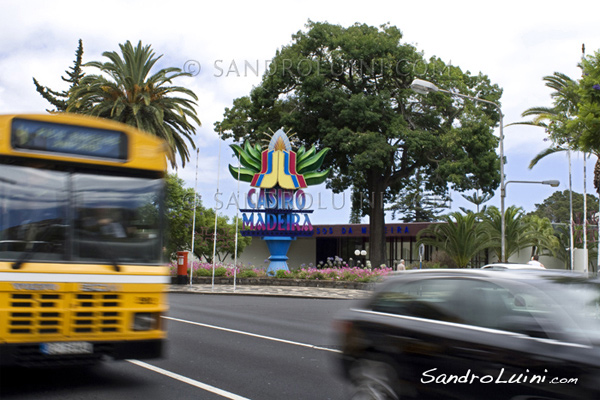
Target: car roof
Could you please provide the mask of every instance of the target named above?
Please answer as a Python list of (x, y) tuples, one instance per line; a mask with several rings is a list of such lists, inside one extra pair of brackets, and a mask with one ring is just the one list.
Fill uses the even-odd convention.
[(480, 268), (456, 268), (452, 269), (427, 269), (407, 270), (388, 275), (381, 281), (375, 284), (373, 293), (360, 301), (366, 307), (373, 299), (396, 285), (430, 279), (469, 279), (482, 280), (503, 285), (523, 284), (538, 287), (546, 282), (559, 281), (574, 279), (581, 283), (586, 282), (600, 284), (600, 275), (567, 270), (547, 269), (500, 269), (488, 268), (484, 269)]
[(514, 263), (494, 263), (483, 266), (482, 269), (536, 269), (547, 269), (542, 266), (528, 264)]
[(451, 278), (464, 277), (488, 279), (529, 280), (537, 280), (552, 277), (560, 276), (593, 279), (599, 279), (587, 273), (567, 270), (547, 269), (530, 268), (516, 269), (494, 268), (457, 268), (455, 269), (432, 269), (410, 270), (403, 271), (397, 274), (389, 275), (385, 281), (410, 280), (416, 280), (436, 277), (439, 278)]

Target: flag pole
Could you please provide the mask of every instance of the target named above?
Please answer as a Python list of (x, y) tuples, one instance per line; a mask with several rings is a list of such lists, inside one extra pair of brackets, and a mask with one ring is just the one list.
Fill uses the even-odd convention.
[(190, 264), (191, 262), (190, 271), (190, 286), (192, 286), (193, 270), (194, 247), (195, 241), (195, 222), (196, 218), (197, 198), (197, 189), (198, 173), (198, 169), (199, 147), (197, 150), (196, 166), (195, 179), (194, 193), (193, 214), (192, 236), (191, 251), (191, 257)]
[[(213, 238), (213, 255), (212, 276), (212, 291), (214, 291), (214, 286), (216, 255), (217, 231), (217, 203), (215, 203), (215, 219), (214, 223), (215, 223)], [(220, 168), (221, 150), (221, 134), (219, 131), (219, 149), (218, 154), (217, 177), (217, 196), (219, 193)]]
[(241, 166), (241, 161), (238, 157), (238, 173), (237, 192), (236, 207), (235, 230), (235, 239), (234, 262), (234, 274), (233, 289), (235, 293), (236, 288), (237, 268), (237, 263), (238, 241), (238, 234), (239, 212), (239, 208), (240, 210), (239, 203), (240, 200), (239, 195), (240, 178)]

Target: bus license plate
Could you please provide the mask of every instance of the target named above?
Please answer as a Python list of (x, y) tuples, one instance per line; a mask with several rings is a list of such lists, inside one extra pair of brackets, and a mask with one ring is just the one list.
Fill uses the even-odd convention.
[(78, 354), (93, 354), (93, 344), (88, 342), (53, 342), (51, 343), (42, 343), (40, 347), (42, 353), (49, 355)]

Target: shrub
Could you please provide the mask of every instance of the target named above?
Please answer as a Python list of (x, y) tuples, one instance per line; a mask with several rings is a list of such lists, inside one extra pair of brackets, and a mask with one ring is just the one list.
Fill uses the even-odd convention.
[(212, 275), (212, 271), (204, 268), (200, 268), (195, 271), (195, 275), (201, 277), (213, 276)]
[(299, 279), (307, 279), (309, 274), (308, 273), (305, 269), (303, 269), (299, 271), (296, 271), (296, 277)]
[(314, 271), (308, 275), (308, 279), (316, 280), (320, 280), (325, 279), (325, 275), (322, 272), (318, 271)]
[(241, 278), (248, 278), (257, 277), (258, 275), (256, 271), (252, 270), (243, 270), (237, 275)]
[(337, 271), (333, 270), (325, 274), (329, 278), (334, 279), (334, 280), (339, 278), (339, 275)]
[(277, 270), (275, 276), (277, 278), (289, 278), (293, 276), (293, 274), (286, 270), (280, 269), (281, 270)]

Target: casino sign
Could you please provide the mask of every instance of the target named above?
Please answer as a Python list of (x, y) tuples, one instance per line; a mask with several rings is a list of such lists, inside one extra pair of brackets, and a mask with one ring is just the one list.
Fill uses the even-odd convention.
[(238, 157), (240, 166), (229, 165), (229, 171), (234, 178), (249, 183), (253, 188), (248, 193), (247, 203), (250, 208), (241, 210), (243, 220), (242, 235), (260, 237), (266, 241), (271, 253), (269, 271), (280, 269), (287, 269), (287, 251), (292, 240), (299, 236), (313, 236), (313, 228), (309, 216), (312, 211), (304, 208), (306, 202), (304, 189), (311, 185), (321, 184), (328, 176), (330, 169), (319, 171), (329, 148), (318, 151), (313, 147), (307, 150), (303, 145), (297, 152), (293, 152), (288, 136), (280, 129), (272, 135), (268, 146), (264, 151), (258, 143), (253, 145), (246, 141), (243, 146), (235, 144), (230, 146)]

